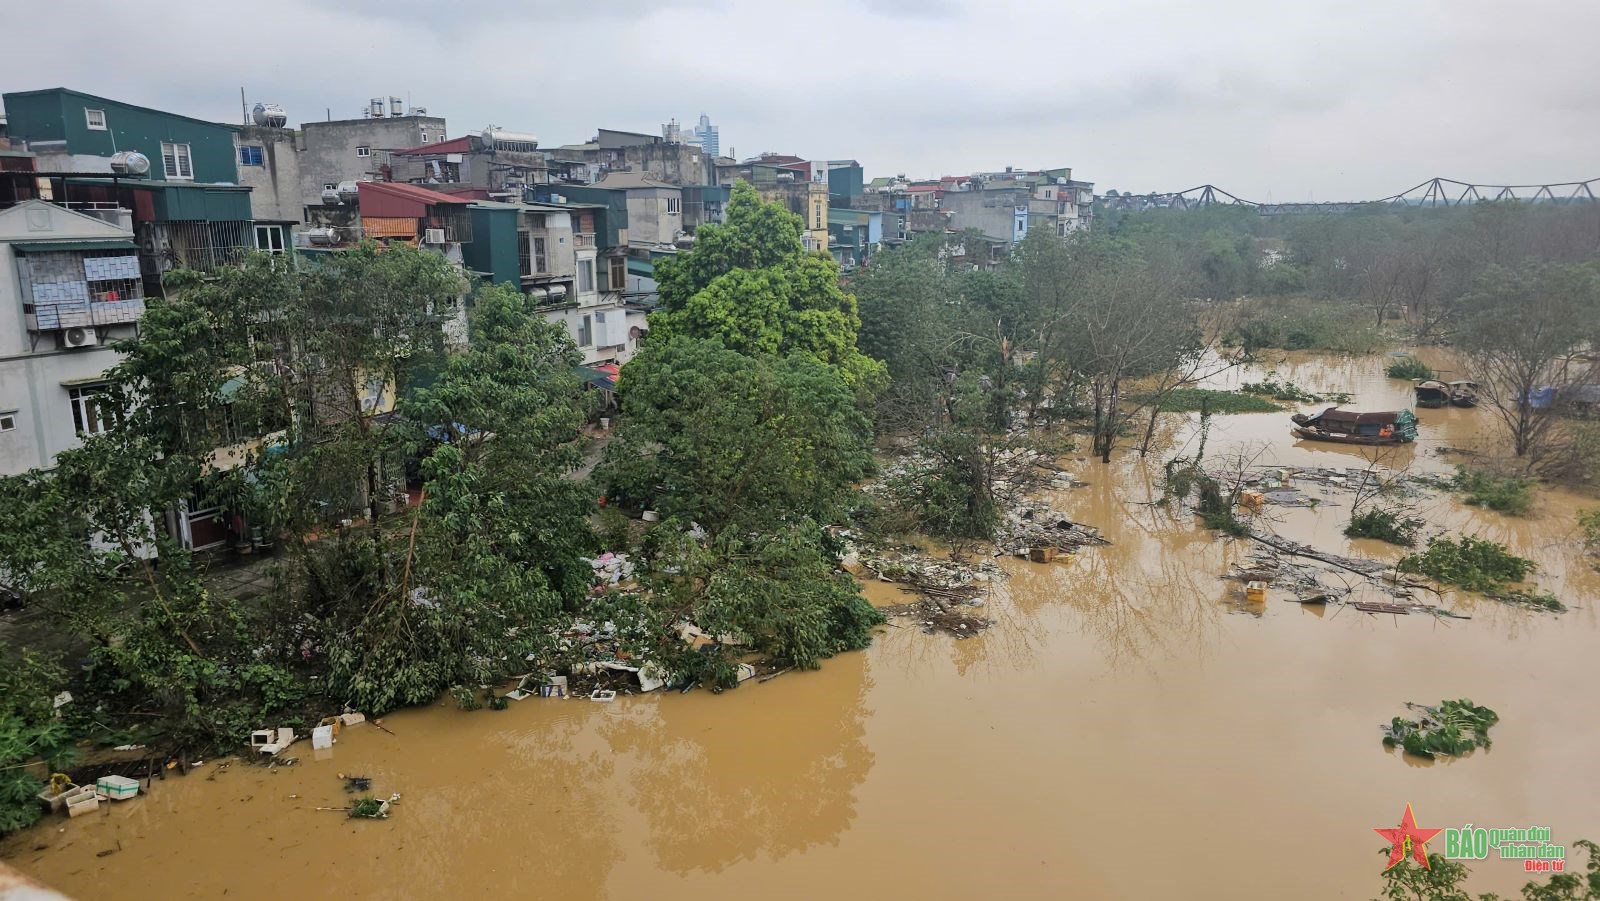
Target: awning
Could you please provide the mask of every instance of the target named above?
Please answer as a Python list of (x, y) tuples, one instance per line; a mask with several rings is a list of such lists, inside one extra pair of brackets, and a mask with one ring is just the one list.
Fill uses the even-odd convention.
[(616, 386), (616, 372), (606, 371), (603, 364), (602, 366), (580, 366), (576, 368), (579, 376), (584, 384), (605, 390), (614, 390)]
[(113, 239), (104, 240), (68, 240), (44, 242), (13, 242), (10, 246), (15, 250), (38, 253), (51, 252), (119, 250), (135, 251), (138, 247), (131, 240)]

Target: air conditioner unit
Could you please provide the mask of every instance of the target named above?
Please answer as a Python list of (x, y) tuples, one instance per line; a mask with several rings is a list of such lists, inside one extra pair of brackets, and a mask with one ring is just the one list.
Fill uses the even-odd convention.
[(431, 244), (441, 245), (446, 243), (445, 230), (440, 228), (429, 228), (425, 230), (424, 243)]
[(76, 348), (99, 345), (100, 341), (98, 332), (93, 327), (74, 327), (63, 330), (61, 334), (61, 341), (63, 346), (69, 348)]

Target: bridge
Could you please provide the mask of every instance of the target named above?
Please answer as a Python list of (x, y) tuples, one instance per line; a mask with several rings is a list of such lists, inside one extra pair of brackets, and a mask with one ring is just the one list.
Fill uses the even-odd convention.
[(1600, 178), (1564, 183), (1509, 185), (1476, 184), (1435, 176), (1401, 193), (1374, 200), (1289, 203), (1265, 203), (1243, 199), (1214, 185), (1207, 184), (1174, 193), (1122, 194), (1097, 198), (1106, 210), (1139, 211), (1157, 209), (1189, 210), (1220, 206), (1240, 206), (1254, 208), (1263, 216), (1303, 213), (1342, 213), (1362, 208), (1388, 206), (1433, 208), (1506, 201), (1541, 203), (1596, 203)]

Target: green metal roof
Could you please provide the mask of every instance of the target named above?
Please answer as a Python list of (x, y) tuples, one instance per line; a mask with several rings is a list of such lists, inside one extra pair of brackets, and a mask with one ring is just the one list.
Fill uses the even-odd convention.
[(13, 242), (10, 246), (15, 250), (26, 252), (96, 251), (101, 250), (137, 250), (136, 246), (131, 240), (113, 239), (104, 240), (66, 240), (43, 242)]

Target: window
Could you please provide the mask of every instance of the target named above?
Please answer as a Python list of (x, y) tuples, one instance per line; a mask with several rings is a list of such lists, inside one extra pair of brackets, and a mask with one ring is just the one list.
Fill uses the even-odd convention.
[(594, 291), (594, 260), (579, 260), (577, 270), (577, 289), (579, 293), (590, 293)]
[(15, 430), (17, 421), (17, 411), (13, 410), (0, 412), (0, 432), (6, 432)]
[(277, 255), (285, 252), (285, 246), (282, 226), (272, 225), (256, 225), (255, 230), (255, 249)]
[(192, 162), (189, 144), (185, 143), (162, 142), (161, 147), (164, 176), (170, 180), (193, 180)]
[(543, 273), (548, 271), (546, 255), (546, 238), (542, 237), (532, 237), (533, 251), (533, 258), (534, 268), (532, 271), (536, 273)]
[(425, 144), (429, 142), (430, 138), (427, 132), (422, 132), (420, 135), (421, 143)]
[(112, 424), (113, 418), (110, 411), (105, 404), (103, 396), (105, 384), (70, 388), (69, 395), (75, 432), (80, 435), (101, 433), (108, 430)]
[(356, 148), (356, 153), (357, 157), (365, 158), (371, 156), (371, 147), (363, 145)]
[(591, 316), (586, 315), (581, 318), (578, 331), (577, 342), (580, 347), (588, 347), (592, 345), (593, 338)]
[(822, 204), (819, 202), (814, 205), (814, 228), (819, 230), (825, 227), (824, 221)]
[(614, 257), (609, 260), (609, 284), (610, 290), (619, 292), (625, 290), (626, 284), (626, 261), (619, 257)]
[(239, 164), (243, 166), (264, 166), (264, 147), (252, 145), (241, 145), (239, 149)]
[(103, 110), (85, 108), (86, 126), (89, 130), (98, 130), (102, 131), (107, 130), (105, 114)]
[(666, 201), (668, 214), (676, 214), (680, 212), (680, 198), (672, 197), (668, 197)]

